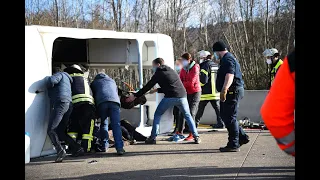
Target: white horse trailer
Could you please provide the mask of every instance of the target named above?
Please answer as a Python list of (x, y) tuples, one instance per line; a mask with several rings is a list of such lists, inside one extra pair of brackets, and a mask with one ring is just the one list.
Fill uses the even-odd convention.
[[(157, 57), (161, 57), (165, 60), (165, 64), (173, 68), (174, 64), (173, 46), (171, 37), (163, 34), (139, 33), (132, 33), (103, 30), (96, 30), (54, 27), (40, 26), (26, 26), (25, 29), (25, 131), (29, 132), (31, 141), (31, 158), (33, 158), (56, 153), (47, 134), (47, 128), (49, 116), (49, 100), (46, 92), (35, 94), (36, 89), (40, 89), (44, 86), (43, 77), (52, 75), (52, 64), (61, 62), (70, 64), (77, 63), (87, 63), (91, 67), (128, 66), (137, 68), (138, 72), (140, 89), (143, 84), (143, 68), (151, 68), (153, 59)], [(137, 130), (146, 136), (150, 136), (151, 127), (145, 127), (145, 114), (144, 105), (129, 110), (121, 109), (121, 116), (131, 121), (137, 121)], [(172, 109), (169, 109), (162, 118), (160, 126), (160, 133), (164, 133), (171, 130), (173, 123)], [(150, 116), (153, 120), (153, 115), (157, 105), (163, 97), (163, 94), (146, 95), (148, 101)], [(66, 53), (63, 57), (54, 59), (53, 56), (57, 48)]]

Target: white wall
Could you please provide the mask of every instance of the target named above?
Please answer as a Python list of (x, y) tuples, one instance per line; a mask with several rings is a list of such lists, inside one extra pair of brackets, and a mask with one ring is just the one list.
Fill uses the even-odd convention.
[[(127, 59), (127, 54), (128, 52), (128, 57), (131, 62), (133, 63), (137, 63), (138, 61), (138, 45), (136, 40), (116, 39), (90, 39), (89, 41), (88, 39), (89, 55), (89, 62), (92, 63), (112, 63), (119, 64), (126, 63)], [(128, 45), (128, 41), (132, 42), (130, 43), (132, 44)]]

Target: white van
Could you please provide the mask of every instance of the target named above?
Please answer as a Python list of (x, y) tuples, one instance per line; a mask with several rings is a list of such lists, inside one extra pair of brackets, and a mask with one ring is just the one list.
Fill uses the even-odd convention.
[[(172, 40), (169, 36), (162, 34), (138, 33), (117, 32), (113, 31), (54, 27), (40, 26), (26, 26), (25, 29), (25, 132), (29, 132), (31, 141), (30, 146), (31, 154), (31, 158), (52, 154), (56, 153), (47, 134), (47, 128), (49, 116), (49, 100), (46, 92), (37, 94), (34, 92), (44, 86), (43, 77), (52, 75), (52, 64), (64, 64), (87, 63), (90, 67), (129, 66), (133, 66), (137, 68), (139, 73), (139, 84), (141, 88), (143, 83), (143, 69), (151, 68), (153, 59), (157, 57), (161, 57), (165, 60), (165, 64), (174, 69), (174, 60)], [(142, 133), (146, 136), (150, 136), (151, 127), (145, 127), (145, 111), (143, 105), (129, 110), (121, 109), (121, 116), (132, 121), (138, 121), (138, 131)], [(171, 130), (173, 123), (172, 109), (166, 112), (161, 121), (160, 126), (160, 133), (164, 133)], [(151, 119), (153, 119), (153, 114), (158, 103), (163, 98), (163, 94), (155, 94), (145, 96), (147, 97)]]

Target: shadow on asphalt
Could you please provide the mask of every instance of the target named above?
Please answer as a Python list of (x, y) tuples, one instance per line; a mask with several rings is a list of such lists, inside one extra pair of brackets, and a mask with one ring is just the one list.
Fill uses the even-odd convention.
[[(215, 153), (220, 153), (219, 149), (197, 149), (195, 150), (174, 150), (162, 151), (158, 151), (130, 152), (126, 152), (126, 154), (122, 156), (124, 157), (129, 156), (140, 156), (157, 155), (161, 155), (182, 154), (194, 154)], [(64, 159), (62, 163), (63, 163), (83, 162), (87, 160), (85, 159), (103, 158), (114, 157), (119, 156), (114, 153), (106, 152), (108, 153), (99, 153), (89, 154), (84, 156), (78, 157), (74, 157), (68, 156)], [(27, 166), (31, 166), (35, 165), (46, 164), (55, 163), (52, 161), (54, 161), (56, 157), (55, 156), (51, 156), (49, 157), (45, 157), (33, 159), (32, 158), (31, 163), (27, 164)]]
[[(153, 179), (160, 180), (167, 180), (200, 179), (207, 179), (224, 180), (235, 179), (236, 175), (239, 170), (239, 167), (229, 168), (221, 168), (213, 166), (207, 167), (195, 167), (179, 168), (159, 169), (155, 169), (135, 171), (131, 171), (110, 173), (96, 174), (79, 177), (58, 178), (61, 180), (65, 180), (69, 179), (74, 180), (105, 180), (103, 179), (110, 180), (108, 179), (117, 180), (130, 179), (148, 180)], [(291, 180), (295, 179), (295, 175), (281, 175), (276, 173), (289, 173), (293, 174), (295, 171), (295, 167), (242, 167), (239, 174), (236, 179), (274, 179)], [(53, 178), (49, 180), (54, 180)]]

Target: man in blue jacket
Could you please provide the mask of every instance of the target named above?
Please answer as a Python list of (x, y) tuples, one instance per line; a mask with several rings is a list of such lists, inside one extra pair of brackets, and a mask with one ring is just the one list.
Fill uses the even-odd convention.
[(91, 83), (91, 87), (98, 111), (98, 113), (101, 119), (100, 130), (100, 139), (102, 143), (98, 149), (102, 152), (106, 152), (109, 145), (108, 142), (109, 137), (108, 134), (108, 117), (110, 117), (111, 125), (113, 134), (115, 141), (115, 146), (118, 155), (122, 155), (126, 152), (123, 148), (122, 134), (120, 124), (120, 100), (118, 94), (118, 89), (116, 84), (114, 80), (104, 73), (100, 73), (96, 75), (95, 80)]
[(65, 149), (61, 146), (61, 141), (65, 141), (73, 150), (72, 155), (75, 156), (84, 155), (84, 149), (72, 139), (67, 133), (66, 129), (69, 122), (69, 118), (73, 108), (71, 101), (72, 101), (71, 94), (71, 88), (72, 78), (65, 72), (61, 72), (61, 68), (55, 68), (53, 71), (54, 75), (46, 77), (46, 84), (48, 91), (48, 95), (50, 99), (51, 110), (49, 122), (48, 126), (48, 130), (47, 132), (57, 152), (57, 157), (55, 162), (61, 162), (66, 155)]

